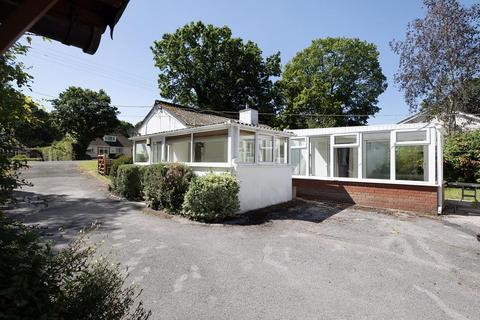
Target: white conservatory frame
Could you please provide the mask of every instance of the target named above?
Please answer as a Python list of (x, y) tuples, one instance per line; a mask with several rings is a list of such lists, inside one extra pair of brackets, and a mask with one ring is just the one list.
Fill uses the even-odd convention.
[[(290, 142), (291, 149), (306, 148), (307, 153), (306, 166), (306, 175), (293, 174), (292, 178), (321, 180), (344, 181), (349, 181), (411, 185), (439, 186), (443, 185), (443, 165), (436, 164), (443, 164), (443, 132), (440, 127), (432, 124), (418, 123), (420, 124), (378, 125), (349, 127), (319, 128), (310, 129), (288, 130), (296, 135), (290, 139), (295, 139), (304, 138), (306, 142), (304, 147), (294, 146)], [(363, 135), (369, 133), (384, 133), (389, 134), (390, 146), (390, 179), (373, 179), (364, 177), (363, 162), (364, 142)], [(418, 146), (421, 145), (427, 146), (427, 172), (423, 173), (428, 177), (427, 181), (407, 180), (399, 180), (395, 179), (396, 173), (396, 147), (401, 146)], [(357, 148), (357, 177), (338, 177), (334, 176), (334, 149), (339, 148), (347, 148), (352, 147)], [(330, 142), (329, 145), (329, 164), (328, 176), (321, 177), (312, 175), (312, 148), (311, 139), (320, 137), (328, 137)], [(422, 132), (426, 132), (426, 139), (421, 141), (397, 141), (397, 133), (410, 132), (415, 133)], [(335, 144), (335, 138), (341, 136), (356, 136), (356, 143), (348, 144)], [(291, 160), (291, 153), (289, 157)]]

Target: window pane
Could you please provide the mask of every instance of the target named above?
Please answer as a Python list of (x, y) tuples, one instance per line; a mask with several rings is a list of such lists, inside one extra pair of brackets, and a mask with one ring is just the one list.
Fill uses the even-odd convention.
[(396, 141), (399, 142), (419, 141), (426, 141), (427, 139), (427, 132), (425, 131), (410, 131), (408, 132), (396, 132)]
[(166, 142), (168, 150), (168, 162), (190, 162), (190, 154), (191, 150), (190, 145), (190, 137), (180, 138), (167, 138)]
[(248, 163), (253, 163), (255, 160), (255, 133), (247, 131), (240, 131), (239, 148), (239, 162)]
[(303, 138), (299, 139), (293, 139), (289, 140), (291, 141), (291, 147), (304, 147), (306, 146), (305, 139)]
[(259, 159), (260, 162), (272, 162), (273, 160), (273, 137), (263, 136), (259, 136), (259, 146), (260, 150)]
[(152, 159), (154, 163), (158, 163), (161, 162), (161, 155), (162, 143), (160, 142), (154, 142), (152, 146), (152, 153), (153, 159)]
[(276, 163), (287, 163), (287, 149), (288, 151), (287, 143), (287, 139), (285, 138), (275, 138), (275, 149), (276, 153), (275, 158)]
[(428, 174), (427, 165), (428, 161), (427, 156), (428, 158), (427, 146), (397, 146), (396, 149), (396, 180), (405, 180), (424, 181), (428, 181), (427, 172)]
[(307, 150), (305, 149), (291, 149), (291, 163), (293, 167), (293, 175), (306, 175), (306, 164), (307, 154), (306, 156)]
[(329, 137), (322, 137), (320, 138), (310, 138), (311, 144), (311, 154), (312, 160), (311, 164), (312, 166), (311, 170), (310, 175), (314, 176), (323, 177), (329, 177), (330, 151), (330, 141)]
[(222, 136), (202, 137), (196, 138), (194, 135), (194, 162), (227, 162), (227, 158), (228, 150), (227, 152), (228, 144), (228, 140), (227, 136)]
[(371, 179), (390, 179), (390, 133), (366, 133), (363, 135), (364, 145), (364, 177)]
[(335, 177), (341, 177), (356, 178), (358, 175), (358, 151), (356, 147), (351, 147), (349, 148), (335, 148), (334, 153)]
[(136, 142), (135, 145), (135, 162), (148, 162), (149, 158), (148, 153), (147, 146), (145, 142)]
[(347, 135), (343, 136), (335, 136), (334, 139), (334, 143), (338, 145), (339, 144), (356, 144), (357, 142), (357, 136), (355, 135)]

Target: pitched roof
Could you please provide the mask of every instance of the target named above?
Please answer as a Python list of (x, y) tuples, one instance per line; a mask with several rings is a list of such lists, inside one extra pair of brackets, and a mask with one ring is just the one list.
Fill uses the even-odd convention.
[(188, 107), (184, 107), (176, 105), (162, 101), (156, 101), (155, 107), (161, 108), (169, 112), (176, 118), (188, 127), (196, 127), (215, 124), (223, 123), (232, 119), (227, 117), (207, 113), (203, 110)]
[[(224, 123), (228, 121), (234, 121), (238, 123), (247, 124), (241, 122), (237, 119), (229, 117), (225, 115), (217, 115), (213, 113), (220, 113), (218, 112), (205, 110), (201, 110), (197, 108), (187, 107), (182, 106), (172, 103), (160, 100), (156, 100), (154, 106), (142, 122), (143, 123), (155, 109), (163, 109), (170, 113), (177, 119), (189, 128)], [(258, 127), (268, 129), (273, 129), (269, 126), (264, 124), (259, 124)]]

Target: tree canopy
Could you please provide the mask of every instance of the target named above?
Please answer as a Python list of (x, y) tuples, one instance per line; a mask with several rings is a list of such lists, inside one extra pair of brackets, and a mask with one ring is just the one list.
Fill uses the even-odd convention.
[(366, 124), (369, 117), (380, 110), (377, 105), (379, 96), (387, 87), (386, 79), (382, 72), (378, 59), (379, 54), (375, 45), (358, 39), (340, 38), (315, 39), (309, 47), (297, 53), (295, 57), (286, 65), (282, 78), (278, 83), (282, 96), (284, 105), (280, 114), (281, 123), (283, 127), (292, 128), (345, 126)]
[[(182, 105), (220, 111), (238, 111), (248, 106), (259, 109), (260, 112), (270, 113), (274, 111), (275, 90), (272, 78), (280, 75), (281, 71), (279, 53), (263, 58), (261, 49), (254, 43), (250, 41), (245, 42), (241, 39), (232, 36), (232, 31), (227, 27), (216, 27), (212, 25), (206, 25), (201, 22), (193, 22), (180, 28), (173, 33), (164, 34), (161, 40), (155, 41), (152, 47), (155, 65), (159, 70), (158, 85), (162, 96)], [(274, 117), (267, 118), (261, 119), (268, 122)]]
[(52, 100), (54, 122), (61, 132), (65, 134), (69, 134), (76, 140), (75, 151), (76, 158), (80, 159), (85, 157), (86, 150), (90, 142), (96, 138), (101, 137), (115, 129), (119, 124), (117, 117), (118, 111), (116, 107), (111, 105), (111, 100), (105, 91), (101, 90), (97, 91), (72, 86), (60, 93), (58, 98)]
[(480, 76), (480, 5), (476, 4), (469, 8), (463, 7), (458, 0), (423, 0), (427, 12), (425, 18), (414, 20), (408, 24), (405, 39), (401, 41), (391, 41), (392, 50), (400, 57), (399, 69), (394, 78), (404, 93), (405, 99), (411, 110), (416, 111), (419, 107), (430, 116), (439, 116), (444, 122), (448, 131), (451, 132), (455, 127), (455, 122), (452, 114), (458, 111), (468, 111), (468, 100), (472, 97), (468, 92), (471, 88), (471, 80)]

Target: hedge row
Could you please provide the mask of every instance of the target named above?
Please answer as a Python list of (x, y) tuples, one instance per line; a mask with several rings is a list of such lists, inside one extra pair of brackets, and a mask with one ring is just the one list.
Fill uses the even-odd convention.
[(230, 174), (218, 174), (210, 173), (203, 176), (195, 176), (190, 167), (179, 164), (157, 164), (146, 166), (138, 166), (130, 164), (125, 164), (118, 167), (116, 175), (112, 177), (112, 188), (114, 192), (130, 200), (139, 200), (143, 198), (152, 209), (162, 209), (174, 214), (180, 214), (194, 220), (211, 221), (221, 219), (235, 215), (239, 208), (239, 186), (235, 177)]
[(47, 161), (55, 161), (74, 160), (74, 154), (73, 145), (75, 141), (71, 138), (67, 136), (62, 140), (53, 142), (51, 146), (38, 148), (34, 149), (41, 152), (44, 160)]

